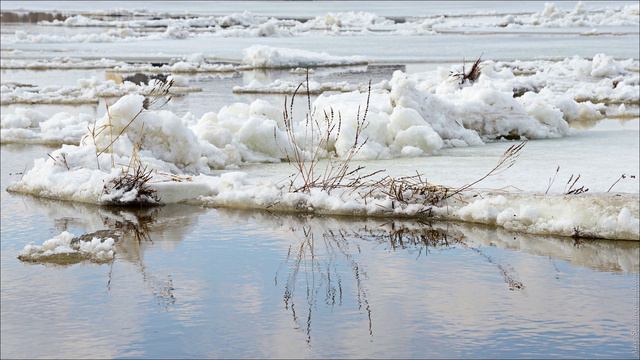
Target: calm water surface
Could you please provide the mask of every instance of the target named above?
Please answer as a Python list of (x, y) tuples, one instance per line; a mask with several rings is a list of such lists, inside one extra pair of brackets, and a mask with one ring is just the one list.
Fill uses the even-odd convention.
[[(1, 146), (2, 161), (1, 274), (2, 357), (493, 357), (638, 357), (638, 295), (639, 247), (637, 242), (591, 241), (524, 235), (481, 226), (461, 224), (327, 218), (207, 209), (182, 204), (145, 210), (108, 209), (7, 193), (4, 189), (32, 159), (52, 150), (45, 147)], [(111, 264), (42, 265), (21, 263), (15, 256), (29, 242), (40, 243), (66, 229), (77, 235), (102, 229), (120, 229), (125, 235)]]

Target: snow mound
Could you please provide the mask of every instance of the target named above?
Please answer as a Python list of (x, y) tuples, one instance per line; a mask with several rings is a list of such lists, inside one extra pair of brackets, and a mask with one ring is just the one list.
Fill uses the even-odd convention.
[(640, 240), (640, 228), (638, 203), (639, 199), (634, 195), (629, 195), (602, 193), (600, 194), (562, 195), (513, 194), (492, 196), (476, 200), (454, 211), (454, 217), (464, 221), (495, 225), (511, 230), (535, 234), (550, 234), (566, 236), (618, 239)]
[(94, 237), (89, 240), (83, 240), (66, 231), (65, 231), (46, 241), (41, 245), (30, 244), (25, 246), (18, 256), (21, 261), (45, 263), (69, 264), (87, 260), (100, 263), (110, 261), (115, 257), (115, 240), (112, 238), (104, 238)]
[(335, 56), (322, 52), (321, 53), (303, 50), (273, 47), (261, 45), (254, 45), (243, 50), (243, 64), (249, 67), (256, 68), (289, 68), (312, 66), (316, 67), (327, 66), (361, 65), (368, 63), (365, 59), (359, 56)]
[(77, 143), (86, 132), (89, 124), (92, 120), (92, 117), (86, 114), (80, 114), (74, 115), (64, 112), (58, 113), (47, 119), (46, 116), (34, 110), (27, 108), (19, 107), (14, 110), (14, 113), (3, 115), (0, 121), (0, 143), (27, 143), (52, 144)]

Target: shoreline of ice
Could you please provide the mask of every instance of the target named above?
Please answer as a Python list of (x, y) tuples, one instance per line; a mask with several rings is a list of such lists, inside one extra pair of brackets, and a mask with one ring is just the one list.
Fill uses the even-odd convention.
[[(110, 107), (110, 115), (98, 120), (96, 127), (113, 126), (113, 132), (124, 134), (113, 143), (108, 132), (85, 136), (79, 146), (65, 144), (46, 158), (36, 160), (32, 169), (26, 172), (19, 181), (9, 186), (7, 190), (49, 198), (107, 205), (188, 203), (214, 207), (249, 208), (289, 212), (293, 211), (320, 214), (386, 217), (421, 217), (482, 223), (530, 233), (569, 236), (636, 240), (638, 236), (638, 194), (583, 194), (579, 195), (496, 193), (471, 189), (455, 197), (435, 203), (427, 201), (420, 195), (407, 202), (399, 202), (375, 187), (369, 195), (347, 189), (337, 189), (332, 192), (313, 187), (307, 192), (292, 191), (286, 184), (249, 176), (241, 172), (227, 172), (217, 175), (213, 170), (243, 160), (273, 161), (284, 156), (276, 140), (286, 137), (274, 117), (278, 110), (263, 102), (227, 109), (218, 114), (206, 114), (198, 123), (188, 116), (182, 119), (167, 111), (143, 110), (143, 96), (129, 94)], [(403, 136), (396, 140), (414, 150), (421, 140), (430, 149), (445, 145), (439, 134), (481, 140), (477, 132), (448, 125), (441, 118), (425, 121), (418, 111), (406, 108), (392, 116), (394, 126), (404, 125), (415, 126), (415, 138)], [(338, 157), (348, 157), (355, 124), (349, 124), (354, 106), (362, 102), (362, 95), (350, 94), (350, 102), (344, 103), (345, 119), (339, 136), (332, 147)], [(119, 186), (117, 181), (128, 175), (137, 162), (149, 168), (150, 179), (145, 185)], [(386, 106), (373, 96), (369, 113), (371, 123), (381, 120)], [(235, 128), (243, 144), (225, 137), (216, 126), (224, 121)], [(380, 144), (374, 139), (361, 148), (363, 158), (377, 158)], [(238, 128), (238, 116), (245, 121), (246, 128)], [(129, 126), (131, 119), (137, 117), (141, 125)], [(98, 152), (110, 147), (111, 151), (99, 157)], [(321, 97), (315, 102), (318, 107), (327, 100)], [(400, 75), (400, 89), (409, 89), (402, 82), (404, 78)]]
[[(460, 196), (438, 205), (415, 203), (404, 204), (383, 196), (372, 197), (367, 200), (344, 192), (332, 194), (316, 189), (308, 193), (286, 192), (284, 184), (263, 183), (259, 180), (247, 178), (246, 174), (236, 172), (214, 176), (200, 175), (184, 182), (165, 181), (152, 184), (162, 204), (185, 203), (197, 206), (290, 213), (299, 213), (366, 218), (410, 218), (468, 222), (500, 227), (511, 231), (542, 235), (550, 235), (580, 238), (631, 240), (640, 241), (638, 194), (608, 193), (589, 193), (577, 195), (526, 193), (491, 192), (471, 190)], [(92, 201), (88, 198), (78, 198), (84, 193), (92, 192), (90, 188), (84, 187), (64, 198), (55, 193), (37, 192), (23, 182), (22, 186), (11, 185), (7, 190), (47, 198), (107, 205), (113, 202)], [(93, 188), (93, 196), (101, 196), (102, 187)]]

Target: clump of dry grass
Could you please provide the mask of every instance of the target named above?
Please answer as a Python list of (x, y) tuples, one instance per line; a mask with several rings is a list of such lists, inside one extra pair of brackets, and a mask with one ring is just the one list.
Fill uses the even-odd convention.
[(467, 73), (466, 69), (466, 65), (463, 60), (463, 66), (461, 72), (450, 72), (450, 77), (458, 79), (460, 87), (466, 82), (470, 84), (476, 81), (479, 77), (481, 73), (481, 68), (480, 64), (482, 60), (480, 55), (475, 61)]
[(62, 152), (55, 156), (54, 158), (51, 154), (47, 153), (47, 156), (53, 160), (56, 164), (63, 166), (68, 170), (70, 170), (70, 167), (67, 158), (67, 154), (63, 152)]
[[(314, 188), (318, 188), (329, 193), (333, 190), (340, 188), (356, 189), (366, 185), (366, 180), (381, 172), (381, 170), (362, 174), (363, 166), (352, 166), (351, 163), (354, 157), (368, 141), (362, 133), (368, 127), (367, 116), (370, 102), (371, 88), (371, 82), (369, 82), (365, 108), (361, 114), (361, 107), (358, 107), (354, 140), (345, 157), (341, 159), (329, 156), (323, 168), (319, 165), (324, 151), (331, 140), (340, 136), (342, 125), (342, 115), (331, 108), (329, 112), (323, 111), (324, 123), (323, 125), (314, 117), (316, 109), (311, 107), (311, 96), (309, 90), (309, 75), (307, 70), (306, 82), (301, 82), (293, 93), (290, 102), (285, 96), (283, 115), (287, 143), (284, 150), (286, 160), (296, 169), (296, 173), (289, 179), (289, 192), (308, 192)], [(299, 139), (295, 133), (294, 102), (299, 91), (306, 83), (307, 112), (305, 116), (305, 131), (303, 139)], [(298, 178), (302, 181), (301, 185), (297, 183)]]
[(571, 175), (565, 186), (565, 190), (564, 194), (567, 195), (577, 195), (588, 192), (590, 188), (587, 188), (583, 185), (579, 187), (577, 187), (577, 183), (581, 176), (579, 173), (576, 177), (572, 173)]
[(431, 207), (441, 205), (445, 200), (459, 196), (463, 193), (469, 191), (477, 184), (490, 177), (501, 173), (512, 167), (519, 157), (522, 150), (527, 142), (524, 141), (510, 146), (502, 155), (495, 166), (482, 176), (474, 181), (456, 188), (431, 183), (422, 175), (418, 173), (412, 176), (398, 177), (392, 177), (388, 176), (370, 184), (370, 190), (362, 196), (365, 199), (377, 193), (385, 195), (392, 200), (392, 208), (394, 208), (396, 203), (405, 205), (410, 204), (419, 204), (427, 206), (421, 212), (427, 215), (431, 216)]
[(149, 182), (153, 177), (153, 170), (151, 170), (139, 163), (132, 169), (128, 169), (122, 173), (122, 175), (113, 179), (104, 185), (103, 190), (105, 194), (117, 193), (124, 194), (135, 191), (135, 196), (132, 200), (127, 200), (125, 204), (133, 205), (135, 204), (140, 205), (157, 204), (160, 200), (155, 189), (154, 189), (149, 186)]
[[(135, 142), (129, 163), (122, 166), (121, 175), (105, 184), (103, 188), (103, 194), (124, 194), (136, 190), (135, 198), (124, 201), (113, 200), (113, 204), (124, 205), (142, 205), (157, 204), (159, 199), (155, 190), (148, 185), (154, 174), (154, 170), (150, 169), (140, 161), (139, 152), (144, 134), (144, 122), (141, 126), (141, 138)], [(111, 157), (111, 170), (116, 166), (113, 150), (113, 146), (124, 133), (130, 128), (143, 112), (157, 106), (162, 107), (172, 99), (168, 94), (173, 84), (173, 80), (165, 82), (159, 82), (144, 100), (142, 107), (115, 135), (109, 105), (105, 103), (108, 122), (98, 127), (95, 120), (93, 126), (88, 128), (88, 134), (82, 139), (83, 143), (91, 139), (95, 147), (95, 152), (97, 168), (100, 169), (100, 157), (108, 153)], [(109, 141), (106, 146), (100, 147), (98, 139), (104, 132), (108, 132)]]

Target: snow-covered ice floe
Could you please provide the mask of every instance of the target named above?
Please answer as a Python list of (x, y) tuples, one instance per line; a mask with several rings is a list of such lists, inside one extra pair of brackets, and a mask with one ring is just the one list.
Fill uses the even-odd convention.
[(553, 3), (545, 3), (542, 11), (531, 14), (519, 15), (505, 15), (499, 22), (489, 24), (493, 26), (504, 27), (557, 27), (561, 28), (572, 27), (617, 26), (637, 26), (639, 22), (640, 8), (638, 4), (633, 4), (615, 7), (608, 7), (597, 10), (587, 10), (583, 2), (579, 1), (573, 10), (563, 10), (559, 8)]
[(242, 61), (244, 65), (253, 68), (289, 68), (313, 66), (333, 66), (360, 65), (368, 63), (362, 56), (336, 56), (323, 53), (287, 48), (282, 48), (259, 45), (254, 45), (243, 50), (244, 57)]
[[(115, 132), (124, 135), (111, 142), (108, 130), (91, 137), (86, 135), (79, 145), (65, 145), (47, 158), (36, 160), (33, 168), (25, 173), (21, 180), (9, 186), (9, 190), (51, 198), (101, 204), (160, 203), (188, 202), (207, 206), (262, 209), (346, 215), (394, 217), (425, 217), (483, 223), (529, 233), (621, 239), (638, 239), (638, 194), (607, 194), (553, 195), (470, 192), (436, 203), (426, 202), (420, 197), (408, 202), (398, 202), (378, 189), (365, 196), (347, 189), (330, 192), (315, 187), (306, 192), (292, 192), (286, 184), (249, 176), (241, 171), (213, 175), (212, 169), (245, 160), (264, 160), (277, 155), (287, 142), (277, 142), (283, 137), (277, 121), (269, 119), (278, 110), (263, 102), (222, 110), (218, 116), (209, 113), (197, 122), (187, 116), (182, 119), (167, 111), (143, 111), (141, 95), (127, 95), (110, 108), (110, 118), (106, 116), (96, 122), (97, 129), (109, 124)], [(392, 126), (409, 125), (411, 136), (403, 136), (400, 129), (394, 141), (411, 148), (442, 146), (444, 141), (416, 109), (404, 108), (388, 115)], [(383, 120), (382, 109), (392, 106), (373, 98), (371, 103), (372, 129), (378, 128)], [(139, 181), (132, 172), (137, 162), (150, 168), (148, 181)], [(381, 144), (372, 142), (371, 148), (363, 147), (364, 156), (377, 156)], [(333, 151), (340, 157), (343, 146), (339, 137), (335, 142)], [(341, 134), (353, 134), (345, 120)], [(480, 142), (480, 136), (473, 130), (467, 129)], [(440, 122), (442, 129), (447, 130), (445, 119)], [(138, 121), (132, 126), (128, 125), (134, 117)], [(110, 152), (97, 155), (110, 148)], [(354, 102), (356, 94), (350, 94)]]
[(231, 72), (239, 70), (237, 65), (222, 63), (211, 63), (206, 61), (205, 57), (201, 54), (196, 53), (181, 59), (174, 59), (169, 63), (160, 65), (156, 64), (135, 62), (131, 63), (113, 59), (102, 59), (98, 60), (74, 58), (54, 58), (46, 60), (4, 59), (0, 62), (0, 68), (15, 70), (21, 69), (28, 70), (50, 70), (57, 69), (61, 70), (76, 69), (107, 69), (111, 72), (133, 73), (134, 72), (157, 73), (200, 73)]
[(70, 233), (65, 231), (46, 241), (41, 245), (30, 244), (25, 246), (23, 250), (19, 253), (18, 258), (23, 261), (28, 262), (63, 264), (70, 264), (83, 261), (104, 262), (110, 261), (114, 258), (115, 252), (115, 240), (110, 237), (103, 238), (95, 236), (86, 238), (80, 237), (76, 237)]
[(217, 62), (206, 57), (201, 53), (196, 53), (180, 58), (167, 59), (165, 63), (126, 62), (110, 59), (93, 60), (89, 59), (63, 58), (54, 58), (47, 60), (3, 59), (0, 64), (0, 68), (5, 69), (48, 70), (53, 69), (106, 69), (113, 73), (173, 73), (177, 74), (204, 73), (226, 73), (246, 70), (276, 68), (325, 67), (366, 65), (368, 60), (360, 56), (337, 56), (328, 54), (324, 52), (317, 52), (287, 48), (258, 45), (253, 45), (243, 50), (243, 58), (236, 63)]
[[(132, 93), (138, 93), (147, 95), (153, 93), (157, 87), (162, 85), (162, 81), (151, 79), (148, 84), (137, 84), (126, 81), (119, 83), (112, 80), (101, 80), (94, 77), (86, 79), (80, 79), (77, 86), (51, 86), (39, 87), (22, 84), (1, 84), (0, 89), (0, 105), (21, 104), (97, 104), (100, 99), (118, 97)], [(182, 95), (191, 92), (199, 92), (200, 88), (188, 86), (185, 80), (174, 76), (169, 76), (168, 81), (174, 80), (174, 85), (169, 89), (169, 93), (176, 95)]]
[(53, 58), (49, 60), (4, 59), (0, 60), (0, 69), (5, 69), (20, 70), (18, 69), (35, 70), (64, 69), (106, 69), (126, 65), (124, 62), (116, 60), (103, 58), (99, 60), (75, 59), (66, 57), (64, 58)]
[(155, 66), (148, 64), (128, 64), (114, 67), (111, 71), (118, 72), (156, 72), (191, 73), (226, 72), (259, 69), (310, 67), (354, 66), (367, 64), (367, 60), (360, 56), (337, 56), (328, 54), (324, 52), (316, 52), (289, 48), (275, 47), (260, 45), (253, 45), (243, 50), (243, 58), (239, 64), (217, 63), (210, 63), (201, 53), (196, 53), (167, 65)]
[(81, 137), (86, 133), (89, 123), (93, 121), (93, 117), (86, 114), (71, 114), (64, 112), (58, 113), (49, 118), (45, 115), (35, 110), (21, 107), (14, 110), (14, 112), (9, 114), (3, 114), (0, 123), (0, 143), (24, 143), (53, 144), (78, 143)]
[(474, 30), (500, 32), (515, 32), (530, 29), (575, 28), (588, 35), (598, 31), (593, 27), (637, 27), (640, 21), (638, 4), (599, 7), (578, 2), (574, 8), (565, 10), (552, 3), (541, 4), (540, 11), (521, 13), (480, 12), (450, 16), (439, 14), (428, 16), (407, 16), (400, 19), (389, 18), (368, 12), (332, 12), (305, 19), (279, 18), (259, 15), (247, 12), (216, 16), (194, 14), (177, 19), (151, 13), (141, 14), (145, 17), (127, 17), (119, 19), (106, 19), (99, 14), (85, 14), (71, 16), (62, 21), (40, 22), (41, 25), (73, 27), (101, 27), (109, 29), (102, 32), (68, 35), (16, 33), (10, 40), (16, 42), (100, 42), (129, 41), (139, 39), (183, 39), (198, 36), (243, 37), (278, 37), (319, 35), (328, 36), (386, 35), (390, 34), (413, 35), (433, 35), (441, 32)]
[(329, 194), (319, 189), (312, 189), (310, 193), (289, 193), (280, 186), (248, 178), (244, 173), (228, 173), (219, 177), (206, 179), (215, 194), (202, 197), (198, 200), (207, 206), (307, 212), (319, 214), (349, 215), (383, 217), (429, 217), (439, 219), (464, 221), (494, 225), (526, 233), (638, 240), (638, 196), (634, 194), (555, 195), (472, 192), (459, 198), (449, 200), (437, 205), (398, 202), (381, 193), (365, 199), (348, 191)]
[[(270, 83), (266, 84), (259, 81), (254, 80), (247, 84), (242, 86), (233, 86), (233, 93), (284, 94), (292, 94), (296, 92), (303, 94), (309, 93), (312, 94), (320, 94), (326, 92), (349, 92), (358, 91), (362, 92), (367, 91), (367, 84), (353, 84), (345, 81), (335, 82), (319, 82), (310, 80), (308, 84), (306, 82), (292, 81), (278, 79)], [(384, 80), (382, 83), (372, 84), (372, 89), (382, 89), (388, 83)]]
[(237, 71), (241, 68), (237, 65), (225, 63), (212, 63), (208, 62), (204, 55), (200, 53), (195, 53), (168, 64), (162, 64), (161, 66), (157, 66), (150, 64), (130, 64), (118, 65), (109, 71), (126, 73), (133, 72), (158, 73), (215, 73), (222, 72), (224, 73)]
[(617, 104), (621, 103), (636, 104), (640, 103), (640, 74), (638, 70), (639, 65), (638, 60), (631, 59), (623, 60), (616, 60), (604, 54), (597, 54), (591, 59), (586, 59), (576, 56), (556, 62), (548, 61), (516, 61), (507, 63), (503, 62), (496, 63), (497, 68), (504, 67), (512, 69), (514, 74), (518, 75), (515, 84), (519, 81), (522, 88), (546, 88), (556, 93), (562, 93), (580, 102), (600, 102), (610, 104)]
[[(444, 147), (478, 145), (498, 139), (531, 139), (561, 137), (571, 134), (570, 124), (595, 121), (612, 114), (619, 117), (637, 117), (640, 88), (635, 60), (618, 61), (600, 53), (590, 60), (576, 57), (557, 62), (544, 61), (480, 62), (480, 74), (475, 80), (463, 79), (459, 66), (441, 67), (434, 71), (408, 74), (397, 70), (390, 80), (372, 85), (368, 124), (363, 134), (369, 139), (356, 157), (360, 159), (386, 159), (401, 156), (417, 156), (431, 154)], [(257, 100), (250, 104), (238, 103), (223, 107), (218, 113), (209, 112), (197, 120), (190, 115), (182, 120), (194, 136), (214, 147), (222, 154), (214, 161), (224, 167), (249, 162), (277, 162), (287, 158), (283, 147), (284, 125), (282, 110), (262, 100)], [(82, 79), (76, 87), (56, 87), (34, 88), (8, 84), (2, 85), (2, 103), (96, 103), (99, 98), (121, 96), (128, 93), (149, 94), (158, 81), (151, 79), (149, 85), (136, 85), (129, 82), (119, 83), (94, 79)], [(341, 157), (345, 156), (352, 141), (358, 106), (365, 106), (367, 85), (363, 84), (315, 81), (311, 72), (309, 84), (310, 93), (321, 94), (313, 104), (315, 120), (324, 124), (324, 112), (340, 112), (344, 126), (339, 134), (333, 134), (323, 151)], [(2, 115), (3, 142), (34, 142), (33, 128), (39, 126), (30, 120), (17, 121), (14, 114)], [(296, 89), (304, 96), (308, 84), (284, 80), (277, 80), (273, 83), (263, 84), (256, 81), (234, 88), (234, 92), (277, 93), (293, 93)], [(189, 86), (185, 77), (173, 75), (174, 85), (170, 90), (173, 95), (200, 90)], [(305, 122), (293, 122), (293, 129), (299, 138), (305, 136)], [(617, 99), (622, 104), (612, 109), (606, 99)], [(58, 114), (52, 117), (58, 124), (66, 115)], [(582, 99), (587, 90), (594, 94), (588, 100)], [(80, 122), (69, 120), (62, 123), (71, 126)], [(81, 134), (74, 132), (78, 141)]]
[[(606, 193), (571, 195), (551, 195), (520, 193), (497, 193), (472, 191), (436, 204), (425, 203), (419, 198), (414, 202), (400, 202), (379, 191), (375, 191), (366, 197), (348, 190), (337, 190), (330, 193), (320, 189), (312, 189), (307, 193), (289, 191), (287, 185), (250, 177), (244, 172), (230, 172), (218, 176), (208, 175), (194, 176), (177, 181), (161, 180), (148, 184), (156, 191), (160, 203), (185, 202), (213, 207), (221, 207), (353, 216), (403, 218), (425, 218), (462, 221), (492, 225), (515, 231), (536, 234), (615, 239), (639, 240), (639, 222), (638, 195)], [(21, 181), (10, 186), (10, 190), (61, 199), (109, 204), (127, 201), (137, 196), (134, 188), (128, 193), (108, 193), (105, 184), (120, 173), (85, 169), (58, 170), (36, 163), (36, 167), (27, 173)]]

